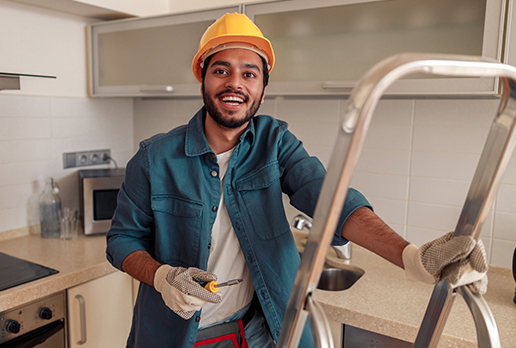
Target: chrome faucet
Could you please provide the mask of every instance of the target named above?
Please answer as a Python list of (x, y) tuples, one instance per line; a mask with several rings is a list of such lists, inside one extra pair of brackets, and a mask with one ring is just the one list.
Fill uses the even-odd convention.
[[(339, 246), (329, 245), (334, 249), (336, 253), (338, 258), (347, 260), (351, 260), (351, 242), (349, 241), (344, 245)], [(310, 232), (312, 225), (308, 218), (301, 214), (297, 214), (294, 218), (292, 222), (292, 226), (298, 230), (305, 228)]]
[(292, 222), (292, 226), (298, 230), (302, 230), (305, 226), (309, 232), (312, 227), (312, 225), (310, 221), (308, 221), (308, 218), (301, 214), (297, 214), (299, 215), (295, 216)]

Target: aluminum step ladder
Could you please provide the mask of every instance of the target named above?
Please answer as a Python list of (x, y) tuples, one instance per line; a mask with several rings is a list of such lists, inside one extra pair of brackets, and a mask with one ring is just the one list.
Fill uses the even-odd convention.
[[(316, 289), (324, 264), (327, 251), (340, 216), (354, 169), (358, 160), (375, 107), (383, 94), (396, 80), (411, 74), (423, 74), (458, 77), (499, 77), (503, 88), (500, 106), (492, 124), (455, 231), (454, 236), (469, 235), (478, 240), (482, 225), (487, 216), (516, 143), (515, 129), (516, 111), (516, 68), (487, 59), (469, 56), (404, 53), (384, 59), (368, 71), (352, 91), (345, 108), (336, 142), (314, 215), (312, 225), (287, 307), (277, 346), (291, 348), (298, 347), (307, 318), (310, 318), (315, 347), (334, 348), (329, 325), (321, 306), (313, 299), (312, 294)], [(441, 335), (454, 298), (457, 293), (463, 297), (470, 309), (476, 326), (478, 343), (481, 348), (501, 348), (499, 335), (493, 315), (482, 296), (472, 291), (468, 285), (453, 290), (445, 279), (435, 286), (414, 345), (415, 348), (437, 347)]]

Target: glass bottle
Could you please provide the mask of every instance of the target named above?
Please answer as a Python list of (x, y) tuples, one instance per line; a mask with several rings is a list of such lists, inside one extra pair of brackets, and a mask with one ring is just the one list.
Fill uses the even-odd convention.
[(53, 178), (50, 177), (46, 179), (46, 185), (45, 190), (40, 197), (39, 201), (41, 236), (43, 238), (55, 238), (60, 236), (61, 226), (60, 227), (61, 219), (61, 200), (59, 194), (59, 188)]

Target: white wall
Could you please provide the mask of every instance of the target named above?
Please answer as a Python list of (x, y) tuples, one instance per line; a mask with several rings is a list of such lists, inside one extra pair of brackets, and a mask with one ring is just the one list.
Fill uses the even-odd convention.
[(79, 2), (88, 4), (108, 9), (136, 15), (141, 16), (147, 16), (160, 15), (169, 12), (169, 0), (154, 0), (150, 1), (148, 0), (144, 1), (140, 0), (73, 0)]
[(133, 140), (132, 99), (92, 99), (87, 97), (86, 41), (85, 27), (89, 19), (21, 4), (0, 1), (0, 71), (9, 72), (56, 75), (57, 80), (22, 78), (20, 91), (0, 91), (0, 238), (14, 229), (24, 229), (39, 223), (37, 199), (42, 190), (47, 176), (56, 178), (61, 188), (61, 196), (65, 205), (79, 207), (77, 168), (63, 169), (62, 152), (68, 152), (110, 148), (119, 166), (124, 166), (133, 153)]
[(209, 0), (192, 0), (188, 1), (180, 0), (169, 0), (169, 7), (171, 13), (185, 12), (212, 8), (217, 7), (231, 6), (234, 5), (262, 2), (275, 1), (273, 0), (224, 0), (220, 0), (216, 2)]
[(2, 91), (1, 94), (87, 97), (87, 82), (86, 25), (94, 20), (32, 6), (5, 1), (1, 1), (0, 6), (0, 57), (0, 71), (6, 72), (56, 76), (56, 79), (48, 79), (21, 77), (21, 91)]
[[(381, 100), (376, 110), (360, 159), (353, 177), (352, 186), (363, 192), (372, 204), (376, 212), (396, 231), (411, 242), (420, 245), (454, 229), (489, 129), (500, 101), (494, 99), (460, 100), (436, 100), (414, 99), (410, 100)], [(311, 155), (318, 156), (327, 166), (336, 136), (340, 113), (344, 107), (346, 100), (298, 98), (266, 99), (259, 112), (272, 115), (289, 123), (291, 131), (300, 138)], [(491, 264), (510, 268), (516, 239), (516, 161), (513, 156), (491, 212), (482, 230), (481, 237), (485, 244)], [(184, 124), (202, 105), (202, 100), (136, 100), (134, 109), (135, 129), (134, 144), (156, 133), (165, 132), (177, 125)], [(291, 220), (297, 212), (288, 207), (288, 215)]]

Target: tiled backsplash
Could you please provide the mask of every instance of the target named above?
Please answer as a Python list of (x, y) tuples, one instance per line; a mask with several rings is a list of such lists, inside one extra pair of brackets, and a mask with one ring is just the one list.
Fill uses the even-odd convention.
[[(0, 204), (0, 233), (29, 226), (39, 224), (38, 198), (43, 189), (46, 177), (51, 176), (58, 180), (61, 191), (60, 195), (64, 205), (79, 207), (78, 188), (78, 168), (63, 169), (62, 153), (78, 151), (110, 148), (112, 156), (122, 168), (133, 154), (133, 99), (114, 98), (110, 99), (44, 97), (1, 95), (0, 100)], [(91, 166), (80, 169), (101, 168), (107, 166)]]
[[(412, 243), (420, 245), (454, 229), (456, 224), (489, 129), (499, 104), (499, 99), (462, 99), (454, 100), (402, 99), (398, 100), (382, 100), (377, 107), (351, 185), (363, 192), (373, 205), (377, 213), (395, 230)], [(300, 138), (311, 155), (318, 156), (326, 166), (329, 162), (339, 124), (340, 113), (344, 108), (345, 100), (313, 98), (279, 98), (266, 100), (258, 113), (272, 115), (289, 123), (291, 131)], [(491, 264), (506, 267), (511, 267), (512, 254), (516, 244), (516, 162), (513, 156), (505, 175), (496, 200), (481, 233)], [(177, 125), (186, 123), (202, 104), (200, 100), (137, 100), (134, 105), (135, 123), (134, 131), (136, 147), (139, 141), (156, 133), (165, 132)], [(287, 213), (290, 219), (298, 212), (287, 205)]]
[[(454, 100), (401, 99), (380, 101), (374, 115), (361, 156), (353, 177), (352, 186), (363, 192), (373, 205), (377, 213), (396, 231), (411, 242), (419, 245), (454, 229), (499, 101), (494, 99)], [(119, 166), (124, 166), (135, 151), (139, 141), (187, 122), (202, 105), (201, 99), (164, 100), (152, 99), (106, 98), (101, 99), (16, 96), (0, 96), (0, 204), (0, 233), (38, 224), (37, 200), (47, 175), (58, 179), (64, 204), (78, 206), (78, 185), (77, 168), (62, 169), (62, 152), (110, 148)], [(320, 158), (326, 166), (329, 162), (345, 100), (330, 99), (270, 98), (261, 106), (260, 113), (273, 115), (288, 122), (292, 131), (303, 141), (309, 153)], [(516, 163), (513, 155), (491, 212), (483, 228), (481, 236), (485, 244), (491, 264), (510, 268), (516, 241)], [(297, 212), (286, 204), (287, 214), (291, 220)]]

